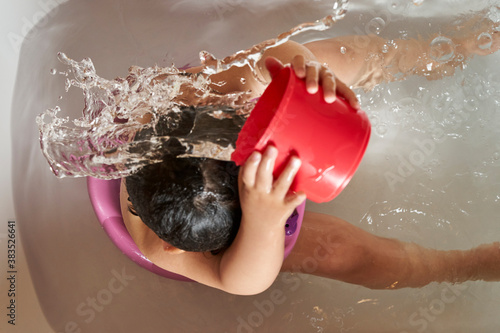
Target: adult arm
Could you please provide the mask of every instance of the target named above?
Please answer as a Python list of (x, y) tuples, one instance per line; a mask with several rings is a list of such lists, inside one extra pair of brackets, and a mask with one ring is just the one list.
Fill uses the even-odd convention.
[(290, 255), (283, 264), (282, 271), (291, 272), (301, 272), (361, 285), (374, 289), (394, 289), (406, 287), (420, 287), (432, 282), (463, 282), (469, 280), (479, 280), (496, 281), (500, 280), (500, 243), (494, 243), (463, 251), (459, 250), (446, 251), (425, 248), (414, 243), (404, 242), (398, 240), (376, 236), (336, 217), (317, 213), (306, 212), (298, 240)]

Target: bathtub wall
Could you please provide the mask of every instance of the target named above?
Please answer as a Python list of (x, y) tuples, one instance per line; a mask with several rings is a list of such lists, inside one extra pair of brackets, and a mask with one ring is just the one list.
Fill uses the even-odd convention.
[[(38, 315), (26, 309), (34, 294), (23, 278), (31, 277), (42, 308), (51, 326), (58, 332), (141, 332), (146, 327), (151, 331), (194, 332), (203, 331), (252, 332), (356, 331), (361, 332), (498, 332), (499, 284), (468, 283), (458, 287), (436, 284), (416, 290), (376, 291), (326, 279), (284, 274), (267, 292), (251, 297), (236, 297), (198, 284), (182, 283), (161, 278), (137, 266), (117, 250), (100, 227), (90, 205), (84, 179), (57, 179), (50, 172), (40, 152), (34, 117), (44, 109), (58, 104), (74, 119), (82, 110), (81, 92), (75, 88), (64, 94), (64, 78), (48, 74), (51, 68), (64, 68), (56, 59), (56, 51), (63, 51), (75, 59), (92, 58), (99, 74), (107, 78), (126, 75), (128, 66), (134, 64), (142, 66), (197, 63), (197, 50), (206, 49), (223, 56), (284, 31), (296, 24), (322, 17), (329, 1), (157, 0), (43, 0), (14, 3), (3, 21), (11, 23), (3, 34), (22, 34), (32, 20), (40, 18), (47, 3), (61, 2), (61, 7), (35, 29), (20, 53), (5, 38), (2, 49), (10, 78), (3, 81), (9, 94), (1, 101), (9, 111), (17, 56), (21, 59), (17, 77), (13, 125), (15, 167), (12, 171), (16, 186), (10, 190), (10, 170), (1, 170), (5, 194), (1, 233), (4, 252), (7, 219), (17, 217), (30, 271), (19, 262), (19, 324), (36, 323), (37, 328), (16, 329), (20, 332), (50, 332), (49, 328), (32, 320)], [(436, 146), (432, 160), (438, 156), (442, 165), (428, 165), (433, 172), (430, 177), (423, 168), (416, 168), (392, 190), (383, 175), (386, 170), (397, 174), (400, 157), (414, 156), (414, 138), (424, 139), (426, 128), (421, 124), (422, 133), (395, 126), (379, 126), (392, 123), (399, 113), (386, 105), (399, 105), (412, 122), (447, 114), (447, 110), (419, 108), (418, 86), (424, 86), (423, 95), (434, 98), (439, 91), (454, 86), (452, 79), (429, 83), (423, 78), (414, 78), (403, 84), (389, 84), (371, 93), (363, 94), (363, 106), (369, 108), (372, 119), (378, 121), (366, 156), (356, 176), (339, 198), (325, 206), (309, 204), (309, 208), (340, 216), (365, 229), (384, 236), (400, 238), (439, 248), (468, 247), (500, 238), (497, 225), (478, 210), (484, 207), (489, 217), (498, 215), (497, 196), (498, 172), (485, 171), (486, 181), (473, 165), (464, 164), (466, 157), (483, 147), (482, 142), (452, 138)], [(350, 15), (336, 26), (333, 34), (360, 34), (383, 29), (383, 37), (394, 38), (404, 29), (440, 30), (440, 17), (425, 18), (428, 1), (419, 7), (406, 0), (385, 1), (353, 0)], [(473, 60), (464, 75), (491, 73), (499, 59), (493, 56)], [(415, 6), (409, 12), (415, 19), (389, 14), (388, 5)], [(462, 126), (480, 132), (481, 128), (473, 121), (485, 118), (485, 113), (476, 113)], [(471, 178), (482, 191), (465, 195)], [(431, 9), (430, 14), (464, 10), (456, 5), (441, 10)], [(498, 89), (484, 98), (490, 104), (500, 98)], [(443, 0), (442, 3), (466, 5), (467, 1)], [(483, 159), (490, 166), (498, 167), (498, 159)], [(500, 141), (497, 132), (488, 134), (492, 143)], [(4, 291), (7, 285), (2, 284), (1, 302), (7, 301)], [(12, 208), (12, 190), (15, 194), (16, 217)], [(470, 93), (469, 85), (458, 93)], [(423, 317), (421, 311), (430, 311), (431, 316)], [(499, 117), (492, 115), (488, 118), (497, 121)], [(382, 28), (390, 22), (391, 30)], [(477, 200), (482, 205), (470, 207)], [(458, 170), (459, 177), (450, 177)], [(5, 120), (11, 113), (5, 110)]]
[[(0, 133), (1, 142), (0, 149), (0, 155), (3, 161), (0, 167), (0, 261), (0, 306), (1, 310), (0, 332), (12, 333), (37, 332), (50, 333), (54, 332), (47, 323), (39, 304), (28, 267), (22, 245), (23, 241), (17, 226), (15, 234), (16, 247), (15, 286), (16, 293), (15, 297), (9, 297), (10, 282), (5, 278), (11, 275), (7, 266), (8, 221), (14, 221), (18, 222), (14, 211), (12, 189), (11, 128), (11, 118), (15, 112), (11, 113), (11, 105), (17, 69), (18, 59), (21, 43), (31, 27), (49, 12), (51, 8), (59, 4), (57, 1), (21, 0), (17, 1), (3, 2), (0, 17), (1, 24), (0, 29), (0, 60), (2, 64), (2, 80), (0, 80), (0, 108), (1, 112)], [(15, 299), (16, 309), (15, 326), (7, 322), (12, 319), (5, 315), (11, 311), (6, 309), (11, 299)]]

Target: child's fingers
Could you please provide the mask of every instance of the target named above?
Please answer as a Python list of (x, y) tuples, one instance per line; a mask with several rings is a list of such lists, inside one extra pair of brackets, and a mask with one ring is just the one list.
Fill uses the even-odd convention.
[(277, 58), (273, 57), (267, 57), (265, 60), (265, 65), (271, 76), (271, 78), (274, 78), (284, 67), (284, 66)]
[(255, 185), (256, 177), (256, 173), (261, 161), (262, 157), (260, 153), (256, 151), (254, 151), (247, 160), (243, 166), (240, 170), (240, 176), (242, 181), (244, 185), (248, 187), (252, 187)]
[(336, 99), (336, 86), (335, 77), (333, 73), (327, 68), (322, 66), (320, 76), (323, 89), (324, 100), (328, 103), (333, 103)]
[(257, 169), (255, 181), (255, 187), (259, 190), (267, 192), (271, 191), (273, 184), (273, 171), (276, 158), (278, 154), (277, 148), (273, 146), (268, 146), (262, 156), (262, 159)]
[(298, 55), (293, 58), (291, 62), (291, 66), (297, 76), (297, 77), (302, 79), (306, 77), (306, 63), (305, 59), (302, 55)]
[(300, 168), (301, 162), (299, 158), (295, 156), (292, 156), (289, 161), (285, 168), (280, 175), (273, 185), (274, 190), (277, 195), (285, 197), (293, 181), (295, 176)]
[(291, 206), (295, 208), (296, 207), (302, 203), (307, 198), (305, 193), (301, 191), (302, 192), (292, 192), (287, 194), (285, 198), (285, 200), (286, 204)]
[(306, 76), (305, 80), (306, 82), (306, 86), (308, 93), (313, 94), (317, 92), (319, 88), (319, 84), (318, 81), (320, 68), (319, 67), (316, 63), (309, 63), (306, 67)]
[(357, 110), (360, 109), (360, 105), (355, 93), (349, 88), (346, 84), (339, 80), (337, 80), (336, 85), (336, 90), (338, 94), (345, 98), (352, 107)]

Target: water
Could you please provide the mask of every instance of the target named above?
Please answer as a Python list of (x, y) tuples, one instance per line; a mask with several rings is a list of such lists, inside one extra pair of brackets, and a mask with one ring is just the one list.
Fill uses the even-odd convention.
[[(264, 294), (244, 298), (227, 295), (203, 286), (179, 283), (158, 278), (125, 259), (102, 232), (89, 205), (84, 180), (59, 181), (49, 173), (39, 151), (32, 119), (44, 108), (54, 106), (62, 89), (50, 83), (67, 78), (48, 74), (52, 66), (63, 72), (53, 61), (58, 50), (68, 50), (68, 55), (79, 58), (90, 56), (104, 77), (127, 76), (123, 71), (130, 63), (147, 67), (156, 62), (162, 63), (166, 50), (177, 50), (187, 43), (190, 49), (174, 54), (177, 64), (196, 63), (198, 50), (207, 48), (205, 40), (217, 44), (210, 52), (230, 44), (220, 52), (223, 56), (288, 29), (292, 16), (294, 24), (303, 20), (304, 11), (293, 0), (280, 7), (290, 9), (281, 15), (271, 12), (254, 25), (257, 29), (238, 29), (242, 12), (252, 21), (259, 16), (247, 8), (259, 0), (226, 12), (223, 22), (200, 11), (171, 13), (162, 1), (151, 1), (155, 8), (128, 1), (89, 0), (83, 2), (69, 1), (51, 26), (39, 27), (43, 38), (28, 44), (21, 57), (20, 90), (14, 104), (16, 133), (21, 133), (13, 143), (17, 215), (27, 256), (32, 264), (30, 270), (45, 313), (56, 330), (63, 331), (74, 320), (84, 332), (119, 331), (128, 332), (140, 331), (147, 324), (155, 330), (197, 331), (203, 326), (219, 331), (235, 332), (239, 317), (251, 323), (263, 318), (261, 327), (250, 326), (254, 331), (323, 332), (499, 332), (499, 283), (472, 282), (460, 285), (432, 284), (424, 288), (389, 291), (375, 291), (345, 283), (302, 275), (284, 275)], [(362, 107), (377, 124), (386, 124), (387, 131), (382, 135), (374, 130), (366, 155), (351, 183), (334, 202), (321, 205), (308, 204), (307, 209), (338, 216), (364, 229), (382, 236), (411, 241), (430, 247), (444, 249), (468, 248), (500, 239), (498, 224), (500, 183), (498, 175), (500, 143), (498, 54), (471, 58), (452, 75), (430, 80), (426, 77), (412, 76), (401, 82), (383, 83), (369, 91), (358, 90)], [(416, 38), (419, 34), (428, 45), (436, 35), (447, 36), (456, 12), (463, 16), (458, 19), (468, 20), (473, 13), (463, 6), (478, 7), (477, 2), (427, 1), (416, 7), (410, 1), (395, 0), (395, 11), (386, 3), (360, 0), (334, 28), (324, 32), (329, 36), (363, 34), (366, 23), (375, 17), (382, 17), (387, 24), (379, 36), (400, 45), (399, 38)], [(112, 270), (121, 271), (136, 277), (90, 324), (74, 311), (81, 303), (109, 285)], [(272, 316), (260, 309), (282, 291), (286, 301), (275, 305)], [(64, 112), (72, 100), (80, 100), (81, 90), (72, 88), (60, 104)], [(199, 26), (175, 18), (189, 13), (204, 23)], [(161, 32), (170, 29), (172, 22), (181, 36), (160, 36)], [(443, 309), (439, 302), (443, 294), (457, 297)], [(140, 49), (128, 35), (132, 30), (136, 39), (149, 41)], [(217, 38), (221, 31), (213, 26), (227, 26), (236, 29)], [(138, 316), (122, 316), (125, 311), (138, 311)], [(118, 24), (122, 18), (126, 24), (127, 32)], [(436, 146), (423, 145), (429, 138)], [(136, 309), (138, 298), (145, 308)], [(170, 309), (159, 315), (157, 309)], [(40, 50), (48, 50), (41, 59)], [(120, 2), (125, 8), (114, 8)], [(200, 3), (192, 1), (193, 9)], [(455, 63), (457, 56), (446, 65)]]
[[(152, 163), (160, 162), (164, 153), (180, 153), (161, 149), (170, 138), (166, 133), (175, 132), (181, 124), (183, 109), (189, 105), (199, 106), (190, 131), (186, 130), (184, 135), (175, 135), (186, 151), (180, 151), (181, 156), (195, 156), (229, 160), (233, 149), (235, 138), (253, 102), (239, 103), (246, 93), (240, 93), (221, 95), (209, 88), (210, 79), (200, 75), (185, 75), (175, 67), (159, 67), (143, 68), (132, 66), (127, 77), (108, 80), (98, 76), (91, 60), (86, 58), (78, 62), (60, 53), (59, 60), (71, 68), (61, 74), (66, 77), (66, 92), (72, 87), (83, 89), (85, 105), (81, 118), (73, 120), (58, 117), (60, 107), (49, 109), (36, 119), (41, 135), (40, 139), (42, 150), (56, 176), (92, 176), (104, 179), (120, 178), (136, 172), (140, 167)], [(214, 119), (234, 119), (234, 126), (219, 127), (211, 130), (204, 125), (209, 122), (206, 117)], [(153, 134), (139, 140), (136, 132), (150, 130)], [(146, 121), (143, 117), (147, 113), (151, 119)]]
[[(59, 118), (60, 108), (56, 107), (47, 110), (37, 118), (41, 148), (54, 174), (59, 177), (75, 177), (90, 176), (103, 179), (113, 179), (125, 177), (132, 174), (145, 165), (160, 162), (165, 153), (175, 154), (181, 157), (205, 157), (229, 161), (239, 131), (255, 102), (249, 99), (246, 92), (221, 95), (212, 89), (210, 76), (232, 67), (249, 65), (256, 79), (260, 80), (255, 70), (257, 63), (268, 49), (282, 44), (294, 36), (311, 30), (324, 31), (345, 16), (348, 0), (341, 0), (332, 2), (332, 14), (312, 23), (302, 23), (273, 39), (265, 41), (246, 50), (239, 51), (221, 60), (205, 51), (200, 51), (200, 60), (203, 66), (201, 72), (207, 75), (187, 75), (174, 66), (143, 68), (132, 66), (127, 77), (109, 80), (99, 76), (90, 58), (77, 61), (60, 52), (57, 58), (69, 68), (59, 74), (66, 77), (66, 92), (72, 87), (83, 89), (85, 104), (82, 117), (71, 122), (68, 118)], [(181, 125), (183, 107), (196, 106), (196, 114), (191, 130), (186, 131), (185, 135), (166, 135), (158, 130), (160, 121), (166, 125), (171, 134)], [(162, 148), (169, 139), (177, 139), (183, 147), (183, 151), (169, 151)], [(206, 126), (207, 117), (226, 121), (225, 127), (221, 122), (210, 128)], [(148, 130), (153, 133), (144, 139), (138, 139), (137, 132)], [(49, 74), (56, 75), (56, 69), (51, 69)], [(144, 119), (144, 114), (148, 114), (151, 119)], [(241, 83), (245, 84), (245, 78), (240, 78)]]
[[(235, 66), (250, 66), (258, 81), (260, 76), (255, 73), (256, 64), (268, 49), (282, 44), (292, 37), (306, 32), (327, 30), (344, 17), (347, 11), (348, 1), (340, 0), (332, 4), (332, 13), (314, 22), (300, 24), (276, 37), (235, 53), (221, 60), (206, 51), (199, 52), (203, 75), (188, 75), (174, 66), (144, 68), (132, 66), (127, 77), (108, 80), (98, 75), (91, 60), (87, 58), (77, 62), (63, 53), (59, 53), (58, 59), (67, 66), (67, 70), (58, 73), (66, 78), (66, 92), (73, 86), (83, 90), (85, 105), (81, 118), (72, 120), (58, 116), (61, 110), (57, 107), (49, 109), (37, 118), (42, 150), (54, 174), (59, 177), (71, 177), (91, 176), (104, 179), (122, 178), (134, 173), (144, 165), (160, 162), (164, 153), (171, 153), (184, 157), (190, 156), (205, 157), (228, 161), (234, 149), (237, 135), (255, 102), (245, 92), (221, 95), (212, 89), (211, 75)], [(430, 60), (419, 59), (423, 64), (402, 65), (404, 58), (389, 56), (407, 47), (404, 40), (391, 40), (380, 46), (379, 54), (370, 54), (365, 61), (371, 63), (381, 62), (372, 72), (368, 71), (362, 82), (354, 82), (353, 86), (369, 90), (382, 80), (401, 80), (413, 74), (433, 75), (433, 79), (452, 74), (465, 57), (456, 57), (454, 43), (449, 37), (437, 36), (430, 43)], [(190, 105), (198, 107), (192, 126), (194, 130), (183, 135), (171, 135), (181, 124), (182, 108)], [(387, 22), (377, 15), (366, 24), (366, 32), (377, 35), (383, 31)], [(478, 47), (482, 50), (490, 49), (493, 43), (491, 34), (483, 32), (477, 36)], [(216, 119), (233, 119), (233, 122), (220, 123), (212, 129), (203, 126), (207, 116)], [(177, 139), (183, 147), (183, 151), (165, 151), (165, 141)], [(374, 125), (375, 132), (382, 137), (387, 133), (389, 124)], [(436, 71), (431, 59), (443, 65), (455, 61), (452, 68)], [(134, 134), (142, 130), (150, 130), (153, 134), (145, 139), (140, 139)], [(167, 124), (169, 131), (160, 133), (158, 129), (160, 121)], [(346, 55), (347, 47), (341, 46), (340, 52)], [(49, 74), (56, 75), (57, 69), (51, 69)], [(245, 85), (245, 79), (241, 77), (240, 82)], [(142, 118), (147, 113), (151, 119)]]
[(375, 17), (369, 22), (368, 23), (366, 29), (369, 33), (378, 35), (379, 34), (381, 33), (384, 28), (386, 24), (384, 20), (380, 17)]
[(239, 51), (223, 59), (218, 59), (211, 54), (205, 51), (200, 52), (200, 60), (204, 67), (203, 72), (207, 74), (214, 74), (228, 69), (233, 66), (243, 67), (248, 64), (254, 73), (256, 78), (260, 78), (254, 71), (257, 63), (262, 57), (267, 49), (283, 44), (295, 36), (310, 31), (323, 31), (331, 28), (333, 24), (345, 16), (349, 2), (348, 0), (336, 0), (331, 3), (332, 12), (328, 15), (314, 22), (302, 23), (283, 33), (279, 34), (276, 38), (264, 41), (246, 50)]
[(493, 43), (493, 39), (491, 35), (488, 33), (484, 32), (480, 34), (477, 39), (478, 47), (483, 50), (490, 49)]
[(431, 47), (430, 54), (431, 58), (441, 63), (445, 63), (453, 59), (455, 55), (455, 46), (453, 42), (450, 38), (439, 36), (432, 40), (430, 44), (430, 49)]

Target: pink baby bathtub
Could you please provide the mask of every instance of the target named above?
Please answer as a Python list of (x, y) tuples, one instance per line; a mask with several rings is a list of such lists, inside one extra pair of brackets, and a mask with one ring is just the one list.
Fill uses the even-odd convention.
[[(88, 177), (87, 182), (88, 191), (93, 208), (102, 226), (115, 245), (127, 256), (138, 265), (154, 273), (164, 277), (180, 281), (193, 281), (183, 276), (173, 273), (157, 266), (142, 254), (132, 239), (125, 226), (121, 213), (119, 197), (120, 185), (120, 179), (110, 180), (104, 180)], [(296, 242), (302, 222), (305, 206), (304, 202), (298, 206), (292, 215), (288, 218), (285, 231), (285, 258), (288, 256)]]

